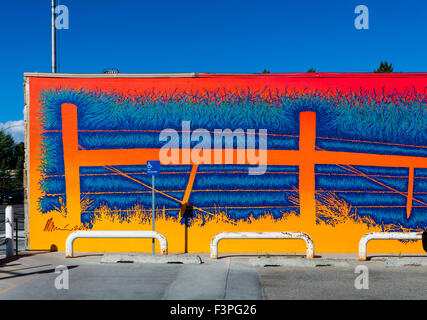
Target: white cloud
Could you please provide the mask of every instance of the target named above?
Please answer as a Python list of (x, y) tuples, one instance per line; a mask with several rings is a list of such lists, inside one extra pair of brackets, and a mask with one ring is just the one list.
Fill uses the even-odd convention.
[(11, 135), (16, 143), (19, 143), (24, 141), (24, 120), (19, 120), (17, 121), (8, 121), (5, 123), (1, 123), (0, 121), (0, 130), (5, 132), (6, 133)]

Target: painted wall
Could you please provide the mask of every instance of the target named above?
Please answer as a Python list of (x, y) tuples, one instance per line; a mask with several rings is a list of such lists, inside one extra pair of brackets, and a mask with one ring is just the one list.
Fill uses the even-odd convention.
[[(359, 240), (364, 233), (378, 231), (421, 231), (427, 228), (427, 74), (314, 74), (220, 75), (200, 74), (196, 77), (176, 78), (70, 78), (28, 77), (29, 107), (29, 248), (35, 250), (64, 249), (66, 237), (74, 230), (151, 230), (151, 177), (145, 174), (146, 160), (159, 160), (159, 149), (167, 143), (159, 140), (160, 131), (165, 129), (176, 130), (182, 144), (182, 121), (190, 121), (191, 130), (202, 128), (212, 133), (216, 129), (255, 129), (255, 142), (259, 142), (259, 129), (267, 129), (267, 171), (260, 175), (248, 175), (249, 159), (234, 159), (233, 164), (183, 163), (181, 151), (181, 165), (161, 165), (161, 175), (156, 178), (156, 229), (168, 238), (170, 252), (208, 252), (211, 237), (222, 231), (301, 231), (309, 233), (314, 240), (316, 252), (357, 252)], [(221, 243), (219, 252), (305, 252), (302, 240), (229, 240)], [(75, 251), (151, 251), (151, 240), (83, 239), (75, 243)], [(377, 241), (369, 244), (369, 252), (423, 253), (421, 242)], [(181, 205), (188, 202), (193, 205), (193, 217), (182, 218)]]

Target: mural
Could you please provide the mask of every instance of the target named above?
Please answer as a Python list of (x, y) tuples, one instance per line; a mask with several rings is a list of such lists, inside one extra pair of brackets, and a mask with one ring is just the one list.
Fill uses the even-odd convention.
[[(210, 239), (217, 233), (224, 231), (303, 231), (313, 236), (316, 252), (357, 252), (358, 242), (363, 233), (378, 231), (422, 231), (427, 228), (427, 75), (358, 75), (295, 75), (222, 76), (204, 75), (188, 78), (108, 78), (94, 79), (29, 77), (29, 122), (30, 162), (29, 172), (30, 228), (30, 249), (48, 249), (53, 246), (63, 251), (66, 236), (74, 230), (151, 230), (151, 177), (145, 174), (146, 160), (159, 160), (159, 151), (166, 143), (158, 138), (162, 130), (174, 130), (179, 134), (177, 143), (181, 150), (181, 164), (161, 164), (161, 174), (156, 179), (156, 229), (168, 238), (170, 252), (208, 252)], [(188, 121), (193, 131), (200, 128), (212, 134), (217, 129), (240, 129), (251, 134), (259, 153), (265, 152), (268, 164), (265, 172), (249, 176), (248, 169), (255, 167), (246, 160), (234, 157), (233, 163), (204, 163), (184, 162), (183, 157), (185, 148), (194, 148), (199, 142), (198, 138), (185, 147), (183, 121)], [(276, 240), (230, 240), (222, 245), (222, 252), (304, 252), (304, 244), (293, 240), (287, 243)], [(83, 251), (151, 251), (151, 240), (79, 240), (75, 249)], [(422, 252), (421, 242), (402, 241), (394, 243), (380, 241), (369, 251), (388, 252)], [(261, 147), (261, 129), (266, 129), (266, 145)], [(194, 208), (189, 216), (183, 213), (187, 202)], [(212, 140), (208, 151), (217, 148)], [(238, 148), (236, 142), (227, 148)]]

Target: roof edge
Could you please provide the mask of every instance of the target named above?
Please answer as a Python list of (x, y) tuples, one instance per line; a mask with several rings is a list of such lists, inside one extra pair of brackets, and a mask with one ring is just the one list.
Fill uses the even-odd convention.
[(52, 73), (30, 72), (24, 72), (24, 77), (37, 77), (60, 78), (162, 78), (191, 77), (197, 77), (197, 74), (193, 72), (191, 73), (120, 73), (116, 74), (106, 73)]
[(29, 77), (52, 78), (188, 78), (233, 77), (266, 77), (273, 78), (277, 77), (296, 78), (377, 78), (385, 77), (388, 78), (400, 78), (423, 77), (427, 77), (427, 72), (408, 72), (384, 73), (362, 72), (358, 73), (354, 72), (317, 72), (309, 73), (305, 72), (293, 73), (198, 73), (194, 72), (184, 73), (121, 73), (115, 74), (93, 73), (51, 73), (29, 72), (24, 72), (24, 78)]

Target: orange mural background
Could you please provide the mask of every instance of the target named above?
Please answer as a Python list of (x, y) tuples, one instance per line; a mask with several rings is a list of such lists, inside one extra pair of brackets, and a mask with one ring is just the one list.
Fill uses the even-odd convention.
[[(56, 88), (68, 88), (113, 91), (125, 94), (130, 91), (144, 92), (155, 90), (171, 93), (177, 90), (186, 91), (207, 90), (215, 91), (219, 88), (227, 90), (248, 89), (262, 92), (267, 86), (280, 92), (290, 88), (298, 92), (311, 92), (317, 90), (357, 90), (361, 87), (366, 90), (404, 90), (409, 87), (423, 92), (427, 85), (427, 74), (397, 74), (393, 75), (371, 74), (315, 74), (311, 75), (303, 74), (241, 75), (221, 75), (199, 74), (195, 77), (158, 78), (118, 77), (64, 77), (28, 76), (28, 125), (27, 135), (28, 166), (29, 250), (65, 250), (65, 240), (72, 231), (82, 227), (72, 215), (63, 216), (39, 212), (38, 199), (44, 195), (39, 183), (43, 177), (40, 171), (41, 159), (41, 136), (43, 129), (39, 115), (41, 106), (39, 94), (42, 90)], [(299, 231), (308, 233), (313, 239), (316, 253), (357, 253), (359, 240), (364, 233), (381, 231), (378, 227), (352, 221), (334, 226), (316, 223), (315, 179), (314, 164), (335, 164), (389, 166), (427, 168), (427, 160), (423, 157), (364, 154), (353, 154), (349, 152), (334, 152), (315, 149), (316, 131), (316, 116), (312, 111), (301, 115), (299, 150), (268, 150), (268, 165), (296, 165), (300, 166), (299, 179), (300, 216), (288, 215), (279, 220), (269, 216), (231, 223), (221, 219), (209, 220), (203, 225), (197, 223), (189, 227), (186, 241), (185, 226), (173, 219), (161, 218), (156, 221), (156, 230), (165, 235), (168, 240), (169, 252), (209, 252), (210, 241), (215, 234), (226, 231)], [(74, 200), (67, 204), (67, 209), (74, 212), (80, 209), (79, 178), (79, 166), (145, 165), (146, 160), (159, 160), (159, 149), (78, 150), (77, 114), (71, 106), (62, 110), (63, 122), (63, 139), (70, 143), (70, 153), (64, 145), (65, 166), (69, 176), (74, 176), (73, 181), (67, 181), (67, 190), (73, 189)], [(305, 252), (305, 243), (299, 240), (226, 240), (220, 244), (220, 252), (250, 252), (254, 253), (273, 252)], [(151, 252), (151, 240), (122, 239), (81, 239), (76, 242), (74, 251), (87, 252)], [(368, 252), (385, 253), (423, 253), (421, 242), (376, 241), (369, 244)], [(103, 220), (101, 224), (96, 222), (91, 230), (151, 230), (150, 222), (131, 221), (127, 223)]]

